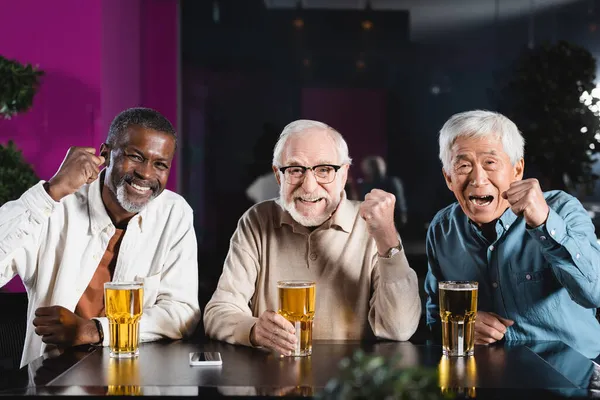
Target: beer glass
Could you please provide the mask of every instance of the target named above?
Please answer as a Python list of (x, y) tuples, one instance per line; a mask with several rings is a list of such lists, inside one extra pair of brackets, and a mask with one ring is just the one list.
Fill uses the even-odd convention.
[(442, 342), (443, 354), (447, 356), (468, 356), (473, 354), (474, 350), (474, 338), (475, 334), (474, 327), (477, 311), (478, 289), (478, 282), (468, 281), (441, 281), (439, 284), (439, 297), (440, 313), (442, 328)]
[(313, 322), (315, 311), (315, 292), (316, 286), (315, 282), (309, 281), (278, 281), (278, 290), (279, 306), (278, 313), (284, 317), (294, 325), (297, 342), (296, 347), (290, 356), (307, 356), (312, 354), (312, 338)]
[(143, 308), (143, 282), (106, 282), (104, 285), (105, 312), (109, 322), (109, 344), (110, 356), (116, 358), (127, 358), (136, 357), (139, 353), (139, 321), (141, 317)]

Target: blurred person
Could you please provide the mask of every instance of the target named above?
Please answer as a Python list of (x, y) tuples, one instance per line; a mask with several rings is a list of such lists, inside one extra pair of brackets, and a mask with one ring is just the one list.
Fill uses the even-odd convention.
[(453, 192), (457, 201), (439, 211), (432, 220), (427, 233), (426, 244), (428, 271), (425, 282), (427, 324), (440, 338), (440, 319), (438, 301), (438, 282), (445, 280), (470, 280), (479, 282), (478, 311), (475, 323), (475, 344), (485, 345), (499, 341), (562, 341), (587, 357), (594, 358), (600, 353), (600, 325), (595, 317), (596, 308), (600, 305), (600, 248), (590, 218), (578, 199), (562, 191), (554, 190), (543, 192), (536, 178), (524, 179), (524, 140), (516, 125), (502, 114), (481, 110), (474, 110), (453, 115), (441, 128), (439, 138), (439, 156), (443, 165), (442, 172), (448, 188)]
[(296, 340), (294, 326), (276, 311), (278, 307), (278, 280), (295, 279), (309, 279), (316, 282), (316, 307), (312, 339), (356, 339), (377, 337), (401, 341), (408, 340), (417, 329), (421, 312), (417, 275), (408, 264), (393, 218), (395, 198), (392, 194), (376, 189), (367, 194), (362, 202), (348, 200), (344, 189), (351, 160), (346, 143), (341, 134), (324, 123), (308, 120), (297, 120), (284, 127), (274, 149), (272, 167), (280, 186), (279, 198), (255, 205), (243, 214), (231, 239), (231, 243), (217, 287), (205, 309), (204, 326), (209, 337), (235, 344), (253, 346), (288, 354), (294, 349)]
[(108, 321), (105, 316), (103, 284), (108, 281), (142, 281), (144, 285), (144, 306), (140, 324), (140, 342), (164, 338), (179, 339), (193, 332), (201, 317), (198, 301), (197, 243), (194, 230), (192, 209), (180, 195), (165, 189), (176, 148), (176, 133), (170, 122), (158, 112), (145, 108), (133, 108), (122, 111), (111, 123), (106, 142), (101, 145), (99, 155), (92, 147), (71, 147), (55, 175), (48, 181), (41, 181), (27, 191), (18, 199), (7, 203), (0, 208), (0, 285), (4, 285), (17, 274), (23, 280), (29, 299), (26, 335), (21, 366), (46, 353), (80, 345), (108, 346), (109, 341)]
[(408, 221), (408, 215), (404, 187), (402, 180), (396, 176), (391, 176), (387, 174), (387, 165), (384, 159), (380, 156), (373, 155), (364, 158), (361, 164), (361, 171), (364, 178), (358, 181), (359, 191), (359, 196), (363, 197), (367, 193), (376, 188), (389, 192), (395, 195), (396, 199), (396, 206), (394, 214), (395, 222), (398, 229), (406, 225)]
[(271, 168), (271, 161), (272, 145), (277, 139), (279, 132), (274, 123), (269, 122), (265, 122), (262, 127), (263, 131), (262, 134), (258, 139), (254, 147), (254, 162), (249, 170), (253, 179), (246, 189), (245, 193), (248, 199), (254, 203), (258, 203), (267, 200), (276, 198), (279, 194), (279, 186), (276, 177)]
[(279, 193), (279, 186), (277, 180), (272, 171), (269, 171), (257, 177), (250, 185), (246, 190), (246, 195), (249, 199), (255, 203), (259, 203), (260, 202), (278, 197)]

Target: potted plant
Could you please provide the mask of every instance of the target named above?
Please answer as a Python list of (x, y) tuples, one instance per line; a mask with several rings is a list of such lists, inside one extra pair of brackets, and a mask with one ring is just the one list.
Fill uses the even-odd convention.
[[(33, 103), (33, 98), (39, 87), (39, 80), (45, 73), (29, 64), (23, 65), (16, 61), (0, 56), (0, 118), (9, 119), (30, 109)], [(15, 199), (40, 180), (31, 166), (24, 158), (22, 154), (13, 141), (9, 140), (7, 144), (0, 144), (0, 206), (8, 201)]]
[(323, 390), (316, 397), (321, 400), (380, 400), (387, 399), (422, 400), (433, 400), (455, 398), (453, 393), (442, 393), (438, 383), (439, 382), (437, 369), (433, 368), (418, 367), (404, 368), (400, 367), (400, 356), (388, 358), (381, 355), (368, 354), (359, 349), (354, 352), (350, 357), (345, 358), (340, 362), (338, 374), (328, 382)]

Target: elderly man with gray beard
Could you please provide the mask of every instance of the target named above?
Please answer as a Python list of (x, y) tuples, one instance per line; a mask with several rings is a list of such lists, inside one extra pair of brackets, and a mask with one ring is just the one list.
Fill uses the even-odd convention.
[(217, 288), (205, 309), (204, 322), (207, 336), (230, 343), (258, 347), (288, 355), (294, 350), (297, 340), (294, 326), (278, 313), (278, 280), (310, 280), (316, 282), (316, 307), (312, 334), (314, 339), (329, 339), (348, 340), (380, 338), (402, 341), (410, 339), (417, 329), (421, 313), (417, 274), (409, 267), (393, 218), (395, 198), (392, 194), (376, 189), (366, 195), (363, 202), (347, 200), (344, 189), (351, 160), (348, 153), (348, 146), (339, 132), (319, 121), (299, 120), (286, 125), (275, 146), (273, 158), (273, 171), (280, 186), (280, 197), (276, 200), (268, 200), (252, 206), (241, 218), (231, 240), (230, 247)]
[(198, 301), (197, 243), (193, 225), (192, 209), (181, 196), (165, 189), (176, 146), (176, 133), (170, 122), (158, 112), (145, 108), (132, 108), (122, 112), (113, 120), (105, 143), (101, 145), (99, 154), (91, 147), (71, 147), (56, 174), (48, 181), (41, 181), (27, 191), (18, 199), (7, 203), (0, 208), (0, 286), (5, 284), (16, 275), (20, 276), (27, 290), (29, 301), (27, 330), (21, 366), (50, 351), (81, 345), (109, 345), (108, 322), (105, 315), (103, 284), (108, 281), (140, 281), (144, 283), (143, 315), (140, 321), (140, 342), (164, 338), (179, 339), (193, 332), (201, 317)]

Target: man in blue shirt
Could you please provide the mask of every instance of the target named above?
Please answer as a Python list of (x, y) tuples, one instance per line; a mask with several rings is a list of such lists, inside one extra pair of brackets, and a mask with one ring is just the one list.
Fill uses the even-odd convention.
[(439, 138), (439, 153), (447, 186), (454, 194), (457, 201), (438, 212), (431, 222), (426, 239), (428, 271), (425, 283), (427, 324), (439, 336), (440, 324), (438, 297), (438, 282), (445, 280), (471, 280), (479, 282), (478, 312), (475, 327), (475, 344), (489, 344), (501, 340), (560, 340), (590, 358), (596, 358), (600, 352), (600, 325), (595, 317), (596, 307), (600, 306), (600, 249), (591, 220), (579, 200), (563, 191), (542, 192), (537, 179), (523, 179), (524, 165), (524, 140), (515, 124), (503, 115), (483, 110), (475, 110), (454, 115), (442, 127)]

